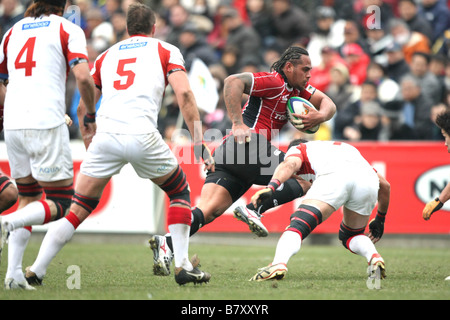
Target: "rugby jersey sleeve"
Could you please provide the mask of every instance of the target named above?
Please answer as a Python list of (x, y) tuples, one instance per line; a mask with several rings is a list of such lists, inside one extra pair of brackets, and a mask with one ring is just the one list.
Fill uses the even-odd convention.
[(101, 90), (102, 88), (101, 73), (101, 69), (103, 61), (104, 60), (106, 55), (108, 52), (108, 50), (98, 56), (92, 67), (91, 72), (91, 76), (93, 77), (94, 83), (97, 88)]
[(253, 78), (253, 84), (250, 93), (251, 96), (260, 97), (267, 97), (265, 98), (275, 97), (279, 96), (283, 91), (285, 87), (285, 83), (283, 79), (277, 73), (273, 72), (269, 73), (270, 72), (260, 72), (252, 74)]
[(68, 64), (71, 68), (79, 59), (84, 59), (88, 62), (86, 37), (82, 29), (76, 25), (68, 21), (68, 23), (61, 23), (60, 30), (60, 35), (62, 48)]
[(311, 97), (314, 93), (316, 90), (317, 89), (310, 84), (308, 82), (305, 88), (305, 89), (300, 92), (300, 97), (301, 97), (309, 101)]
[(183, 56), (178, 48), (166, 42), (160, 41), (158, 44), (158, 51), (162, 68), (165, 76), (166, 85), (168, 82), (168, 77), (172, 72), (180, 70), (186, 71), (185, 66), (185, 62)]
[(7, 51), (9, 39), (11, 35), (12, 29), (12, 27), (10, 30), (6, 32), (2, 40), (0, 47), (0, 79), (4, 80), (8, 79), (7, 58)]

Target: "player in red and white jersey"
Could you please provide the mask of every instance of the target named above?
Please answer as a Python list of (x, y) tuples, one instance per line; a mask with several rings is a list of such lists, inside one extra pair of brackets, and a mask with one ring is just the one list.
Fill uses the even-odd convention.
[[(101, 88), (103, 95), (101, 105), (108, 107), (98, 109), (97, 118), (97, 132), (106, 132), (130, 134), (136, 134), (149, 133), (157, 131), (157, 120), (166, 86), (168, 84), (167, 75), (177, 71), (185, 72), (184, 60), (178, 48), (168, 43), (143, 35), (137, 34), (114, 45), (98, 57), (92, 70), (92, 74), (97, 87)], [(148, 72), (137, 72), (137, 67)], [(128, 125), (133, 122), (133, 126)]]
[[(370, 268), (369, 277), (376, 277), (380, 279), (385, 277), (385, 263), (373, 245), (383, 236), (385, 216), (389, 207), (390, 193), (389, 183), (371, 167), (356, 148), (345, 143), (330, 141), (300, 141), (300, 144), (290, 147), (286, 154), (284, 161), (277, 167), (271, 180), (267, 187), (255, 193), (251, 201), (256, 207), (260, 201), (271, 196), (278, 187), (293, 175), (308, 172), (312, 173), (315, 177), (311, 187), (306, 193), (299, 207), (291, 216), (290, 224), (282, 235), (278, 243), (274, 259), (270, 265), (260, 269), (251, 280), (258, 281), (283, 278), (287, 272), (287, 264), (290, 258), (299, 251), (303, 240), (321, 223), (343, 206), (343, 218), (339, 232), (339, 238), (342, 242), (343, 246), (352, 252), (366, 258)], [(364, 235), (364, 231), (369, 221), (370, 215), (378, 202), (378, 212), (375, 218), (369, 224), (369, 236)]]
[[(287, 101), (294, 96), (300, 96), (309, 100), (318, 110), (312, 110), (295, 124), (298, 129), (307, 129), (332, 118), (336, 110), (335, 104), (322, 92), (309, 85), (311, 62), (308, 52), (301, 47), (289, 47), (274, 65), (272, 72), (242, 73), (229, 76), (224, 83), (224, 98), (228, 113), (233, 125), (230, 133), (214, 151), (215, 171), (209, 171), (202, 189), (200, 199), (193, 211), (193, 219), (191, 227), (191, 234), (195, 233), (200, 227), (211, 222), (222, 214), (254, 184), (265, 185), (269, 182), (275, 168), (284, 159), (284, 153), (270, 142), (287, 121)], [(246, 207), (236, 207), (235, 215), (249, 225), (251, 230), (260, 236), (267, 236), (268, 232), (260, 221), (260, 213), (264, 212), (269, 204), (265, 203), (256, 208), (251, 203)], [(280, 204), (293, 200), (309, 188), (310, 182), (302, 180), (290, 179), (276, 193), (273, 200)], [(248, 100), (242, 109), (242, 100), (244, 94), (248, 95)], [(170, 238), (167, 234), (164, 240), (160, 235), (161, 242), (167, 241), (170, 248)]]
[[(140, 178), (149, 179), (160, 187), (168, 196), (170, 203), (167, 214), (168, 227), (174, 238), (175, 272), (175, 281), (181, 285), (190, 282), (197, 283), (208, 282), (211, 275), (198, 269), (198, 261), (189, 261), (188, 255), (191, 218), (190, 191), (187, 179), (176, 158), (156, 128), (157, 117), (166, 85), (171, 84), (183, 116), (196, 144), (193, 148), (197, 158), (205, 156), (204, 161), (207, 169), (214, 170), (214, 165), (212, 157), (203, 144), (201, 126), (194, 126), (195, 121), (200, 121), (199, 111), (185, 71), (184, 60), (177, 48), (153, 37), (155, 30), (155, 14), (148, 6), (138, 3), (128, 6), (127, 17), (127, 30), (130, 38), (117, 43), (97, 58), (92, 73), (96, 87), (96, 101), (102, 96), (102, 100), (97, 117), (87, 114), (82, 99), (77, 112), (80, 122), (97, 122), (96, 131), (80, 126), (83, 139), (87, 147), (86, 156), (81, 165), (69, 214), (50, 226), (36, 261), (29, 269), (39, 279), (43, 278), (52, 259), (72, 237), (77, 228), (97, 206), (103, 191), (112, 176), (117, 175), (125, 164), (130, 163)], [(163, 270), (170, 274), (170, 267), (162, 261), (156, 267), (155, 271)]]
[[(317, 89), (307, 83), (304, 88), (300, 89), (292, 87), (286, 82), (280, 73), (274, 71), (272, 72), (261, 72), (252, 74), (252, 86), (249, 93), (249, 98), (245, 104), (242, 113), (242, 117), (243, 123), (253, 131), (265, 135), (270, 142), (273, 134), (281, 130), (288, 120), (287, 115), (287, 101), (292, 97), (302, 97), (309, 101)], [(328, 117), (327, 111), (323, 111), (324, 107), (322, 111)], [(320, 96), (319, 92), (315, 97)]]
[(89, 109), (95, 111), (94, 100), (94, 84), (89, 70), (85, 37), (81, 28), (62, 17), (66, 0), (35, 0), (27, 10), (23, 19), (18, 22), (4, 35), (0, 48), (0, 75), (2, 91), (7, 84), (5, 99), (0, 104), (4, 104), (4, 123), (5, 139), (11, 171), (11, 177), (15, 179), (19, 194), (18, 210), (0, 218), (3, 244), (9, 234), (8, 267), (5, 280), (5, 289), (32, 289), (27, 280), (33, 282), (33, 277), (24, 278), (22, 267), (22, 256), (30, 236), (31, 226), (43, 224), (64, 217), (70, 205), (73, 193), (73, 165), (69, 133), (65, 118), (65, 88), (68, 72), (72, 70), (82, 97)]

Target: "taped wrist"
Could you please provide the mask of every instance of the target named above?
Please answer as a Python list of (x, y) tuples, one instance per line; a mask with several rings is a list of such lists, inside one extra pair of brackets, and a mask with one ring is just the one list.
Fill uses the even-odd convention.
[(95, 112), (93, 113), (86, 113), (84, 117), (84, 124), (86, 127), (87, 123), (95, 123), (96, 121), (96, 114)]
[(281, 184), (279, 180), (277, 179), (271, 179), (267, 187), (271, 189), (274, 193), (275, 191)]

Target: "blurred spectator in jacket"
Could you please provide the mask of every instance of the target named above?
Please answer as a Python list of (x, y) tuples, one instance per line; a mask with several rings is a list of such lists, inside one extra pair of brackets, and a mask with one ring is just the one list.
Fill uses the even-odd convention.
[(450, 11), (446, 2), (446, 0), (421, 0), (419, 7), (419, 14), (427, 20), (431, 26), (433, 30), (433, 35), (431, 39), (431, 44), (433, 44), (443, 35), (446, 30), (450, 29)]
[(426, 36), (430, 41), (430, 45), (433, 38), (433, 30), (429, 22), (422, 16), (424, 15), (419, 14), (419, 8), (416, 0), (399, 0), (398, 5), (399, 12), (399, 16), (402, 20), (406, 22), (410, 30), (418, 32)]
[(192, 62), (196, 58), (198, 58), (204, 62), (208, 66), (214, 64), (218, 62), (218, 58), (215, 52), (207, 43), (203, 36), (199, 32), (196, 26), (191, 23), (187, 23), (184, 27), (180, 34), (178, 41), (180, 45), (179, 48), (185, 60), (185, 65), (187, 70), (190, 70)]
[(310, 84), (324, 93), (327, 90), (331, 80), (331, 69), (337, 64), (345, 65), (345, 62), (339, 54), (332, 48), (327, 46), (322, 48), (320, 55), (321, 55), (321, 62), (319, 65), (312, 68), (311, 73)]
[(367, 81), (374, 83), (377, 87), (377, 94), (378, 98), (382, 104), (398, 99), (400, 92), (400, 88), (399, 84), (395, 81), (386, 76), (386, 68), (376, 62), (372, 62), (368, 67), (367, 72)]
[(342, 51), (343, 57), (349, 69), (350, 82), (355, 85), (360, 85), (366, 80), (367, 68), (370, 63), (370, 58), (357, 43), (350, 43), (343, 46)]
[(430, 59), (431, 59), (429, 55), (425, 53), (421, 52), (416, 52), (412, 55), (412, 59), (410, 65), (410, 75), (416, 79), (421, 87), (422, 94), (432, 101), (433, 104), (436, 104), (442, 101), (443, 94), (442, 89), (443, 89), (439, 80), (429, 69)]
[(310, 40), (308, 44), (307, 49), (311, 58), (312, 66), (314, 67), (321, 64), (321, 52), (324, 47), (338, 48), (344, 43), (344, 29), (346, 22), (343, 20), (336, 20), (336, 14), (333, 8), (324, 6), (319, 6), (316, 10), (316, 23), (315, 30), (311, 34)]
[(222, 14), (222, 24), (227, 35), (226, 46), (228, 48), (233, 47), (236, 51), (237, 64), (238, 68), (242, 67), (244, 60), (246, 61), (250, 60), (255, 61), (260, 64), (262, 60), (260, 50), (261, 52), (261, 40), (258, 34), (252, 26), (245, 25), (238, 11), (231, 8)]
[(389, 45), (386, 50), (387, 56), (387, 60), (386, 73), (389, 78), (399, 83), (403, 75), (409, 73), (410, 69), (409, 64), (405, 61), (403, 52), (402, 47), (398, 44), (394, 42)]
[(403, 20), (399, 19), (393, 19), (390, 23), (390, 32), (393, 36), (395, 40), (402, 48), (406, 62), (410, 64), (412, 57), (413, 53), (419, 51), (427, 53), (431, 52), (429, 39), (424, 35), (420, 33), (415, 31), (411, 31), (407, 24)]
[(352, 141), (362, 141), (366, 140), (379, 141), (385, 141), (389, 138), (388, 128), (382, 123), (382, 109), (379, 103), (375, 101), (368, 101), (361, 104), (359, 115), (355, 117), (353, 123), (344, 128), (343, 135), (344, 139)]
[(308, 43), (311, 31), (312, 31), (311, 25), (312, 23), (310, 18), (305, 11), (304, 11), (298, 6), (293, 3), (292, 0), (272, 0), (272, 15), (274, 30), (274, 34), (277, 44), (281, 47), (283, 51), (293, 44), (297, 44), (306, 47)]

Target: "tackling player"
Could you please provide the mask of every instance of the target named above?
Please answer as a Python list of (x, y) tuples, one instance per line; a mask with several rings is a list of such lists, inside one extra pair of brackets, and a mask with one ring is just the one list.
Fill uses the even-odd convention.
[[(309, 142), (301, 141), (301, 143), (290, 147), (283, 162), (277, 167), (271, 181), (266, 188), (256, 192), (252, 199), (254, 205), (274, 192), (274, 190), (293, 175), (309, 173), (315, 176), (311, 187), (306, 193), (299, 208), (290, 217), (291, 221), (279, 240), (273, 261), (269, 266), (261, 268), (250, 280), (259, 281), (274, 279), (282, 279), (287, 272), (287, 264), (290, 258), (300, 250), (302, 242), (318, 225), (326, 220), (334, 212), (343, 206), (343, 219), (340, 226), (339, 237), (344, 247), (353, 253), (363, 256), (369, 264), (370, 276), (385, 277), (385, 264), (374, 245), (383, 235), (385, 218), (389, 206), (390, 194), (390, 185), (383, 177), (376, 172), (354, 147), (344, 143), (331, 141), (315, 141)], [(378, 200), (378, 212), (375, 218), (369, 224), (369, 236), (364, 235), (364, 229)]]
[[(437, 211), (441, 209), (444, 204), (450, 199), (450, 184), (449, 182), (440, 194), (440, 195), (433, 200), (427, 203), (423, 210), (422, 214), (424, 220), (429, 220), (432, 214)], [(441, 130), (441, 132), (445, 139), (445, 146), (450, 154), (450, 111), (441, 113), (437, 116), (436, 120), (436, 124)]]
[[(231, 133), (214, 152), (216, 172), (208, 171), (197, 207), (193, 211), (191, 234), (195, 233), (204, 225), (210, 223), (222, 214), (254, 184), (265, 185), (269, 182), (275, 168), (284, 159), (284, 153), (269, 142), (287, 122), (286, 103), (290, 97), (299, 96), (309, 100), (318, 110), (311, 109), (307, 116), (297, 115), (301, 119), (294, 125), (301, 130), (311, 128), (332, 118), (336, 110), (335, 104), (325, 94), (308, 84), (311, 68), (311, 60), (307, 51), (300, 47), (293, 46), (287, 49), (273, 66), (273, 72), (244, 73), (232, 75), (225, 80), (224, 89), (224, 97), (229, 116), (233, 124)], [(155, 265), (165, 265), (165, 268), (155, 270), (158, 274), (167, 275), (171, 258), (171, 248), (170, 234), (165, 237), (156, 235), (150, 239)], [(299, 197), (309, 188), (310, 183), (302, 180), (290, 179), (274, 195), (274, 201), (281, 205)], [(260, 215), (266, 208), (249, 206), (236, 208), (235, 214), (250, 226), (251, 230), (261, 236), (267, 235), (267, 230), (260, 221)], [(250, 96), (242, 110), (242, 98), (245, 94)]]
[(90, 108), (94, 106), (94, 84), (89, 70), (85, 34), (81, 28), (62, 17), (66, 0), (34, 0), (25, 13), (25, 17), (8, 30), (3, 38), (0, 49), (0, 72), (1, 86), (7, 86), (4, 108), (5, 117), (4, 121), (5, 139), (11, 170), (11, 177), (15, 179), (19, 194), (18, 210), (1, 218), (2, 244), (9, 235), (8, 266), (5, 281), (6, 289), (22, 288), (31, 289), (24, 277), (22, 269), (22, 257), (30, 236), (31, 226), (43, 224), (64, 217), (70, 205), (73, 192), (73, 165), (69, 134), (65, 119), (66, 106), (65, 102), (66, 82), (68, 72), (72, 70), (82, 97)]
[(165, 191), (170, 200), (170, 206), (167, 212), (169, 229), (172, 234), (175, 260), (175, 281), (179, 284), (208, 282), (211, 275), (198, 269), (198, 260), (192, 261), (188, 260), (189, 234), (191, 221), (190, 191), (186, 177), (177, 160), (157, 129), (157, 119), (167, 83), (172, 86), (183, 116), (194, 140), (194, 149), (197, 159), (203, 157), (207, 169), (214, 171), (214, 163), (211, 155), (203, 145), (201, 127), (193, 124), (200, 119), (195, 99), (189, 83), (184, 64), (184, 60), (178, 48), (153, 37), (155, 30), (155, 14), (149, 7), (139, 3), (129, 5), (127, 16), (127, 30), (130, 38), (117, 43), (100, 55), (95, 61), (92, 73), (96, 87), (96, 100), (103, 96), (96, 118), (93, 107), (85, 109), (82, 100), (78, 112), (80, 123), (97, 123), (97, 128), (88, 126), (81, 130), (84, 140), (88, 147), (86, 157), (81, 165), (69, 214), (50, 226), (35, 262), (28, 270), (40, 284), (51, 261), (55, 256), (72, 237), (77, 228), (97, 206), (103, 191), (112, 176), (118, 174), (125, 164), (130, 163), (140, 178), (149, 179)]

